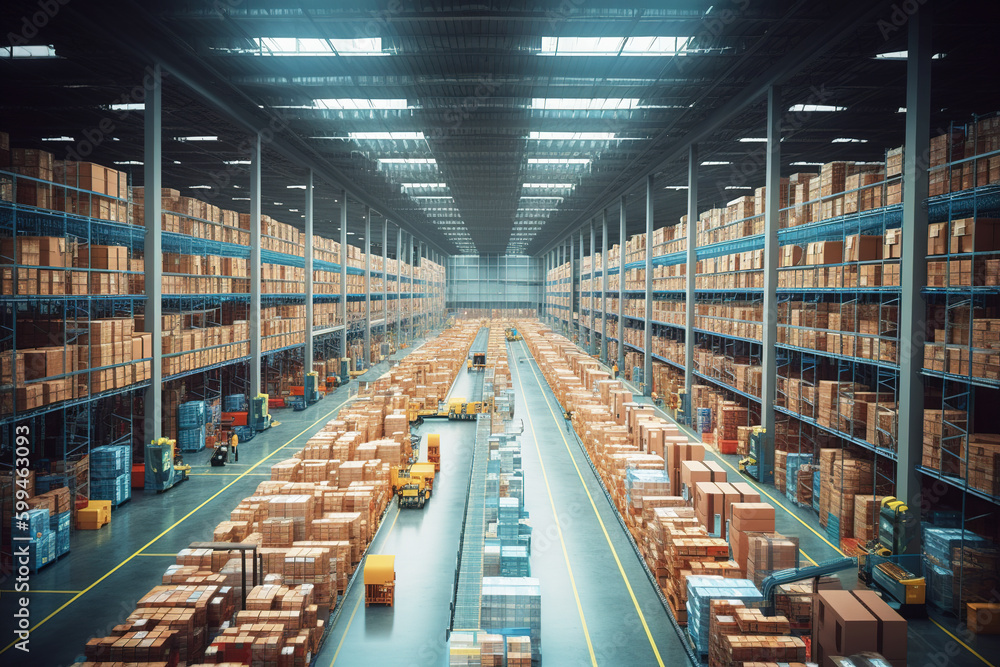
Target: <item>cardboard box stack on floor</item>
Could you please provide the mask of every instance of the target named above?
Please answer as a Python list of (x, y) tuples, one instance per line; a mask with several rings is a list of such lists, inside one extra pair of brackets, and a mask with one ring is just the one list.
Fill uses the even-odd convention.
[[(91, 661), (219, 663), (228, 662), (306, 666), (318, 649), (329, 609), (337, 604), (375, 533), (391, 497), (388, 481), (390, 466), (402, 463), (411, 453), (406, 407), (424, 381), (449, 385), (463, 365), (479, 326), (459, 326), (421, 347), (373, 384), (368, 394), (344, 409), (291, 458), (272, 467), (272, 478), (259, 484), (254, 495), (244, 498), (212, 533), (212, 541), (256, 543), (263, 563), (263, 584), (253, 587), (249, 570), (245, 581), (241, 579), (241, 556), (237, 550), (183, 549), (158, 585), (139, 601), (136, 611), (107, 637), (91, 639), (85, 651)], [(235, 612), (245, 588), (247, 592), (247, 610)]]
[(812, 650), (812, 659), (822, 667), (836, 667), (831, 656), (848, 656), (865, 652), (875, 652), (881, 654), (889, 664), (895, 667), (904, 667), (907, 663), (907, 622), (893, 610), (874, 591), (821, 591), (817, 594), (814, 612)]

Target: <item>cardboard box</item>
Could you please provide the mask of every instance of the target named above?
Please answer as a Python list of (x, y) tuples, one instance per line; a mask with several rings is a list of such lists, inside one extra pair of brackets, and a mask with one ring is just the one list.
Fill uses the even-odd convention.
[(907, 621), (888, 605), (876, 592), (869, 590), (854, 590), (853, 594), (875, 618), (877, 622), (877, 638), (876, 651), (880, 653), (896, 667), (904, 667), (907, 663)]
[(811, 265), (840, 264), (843, 259), (844, 241), (820, 241), (818, 242), (812, 242), (808, 244), (806, 264)]
[(797, 245), (785, 245), (780, 248), (780, 267), (789, 267), (801, 265), (803, 260), (803, 251), (801, 247)]
[(878, 621), (858, 599), (849, 591), (826, 590), (818, 592), (815, 598), (815, 615), (813, 633), (814, 659), (824, 667), (834, 666), (829, 656), (836, 655), (848, 655), (876, 650), (878, 638)]
[(851, 235), (846, 237), (845, 242), (844, 259), (842, 260), (846, 262), (882, 260), (883, 236), (867, 235)]

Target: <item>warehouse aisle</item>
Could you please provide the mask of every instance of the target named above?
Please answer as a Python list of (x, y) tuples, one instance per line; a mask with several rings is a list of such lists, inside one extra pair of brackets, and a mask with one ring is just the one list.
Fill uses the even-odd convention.
[[(208, 464), (212, 452), (208, 450), (185, 456), (194, 473), (190, 479), (162, 494), (134, 490), (132, 499), (113, 511), (111, 524), (99, 531), (73, 531), (70, 554), (30, 577), (31, 626), (42, 625), (31, 633), (30, 654), (10, 648), (0, 658), (5, 666), (70, 664), (82, 657), (87, 640), (94, 636), (106, 636), (134, 610), (139, 599), (160, 582), (164, 570), (175, 561), (176, 552), (193, 542), (211, 540), (214, 529), (244, 497), (251, 495), (259, 482), (270, 477), (270, 466), (292, 455), (349, 401), (349, 387), (342, 387), (300, 413), (287, 408), (273, 413), (281, 425), (258, 435), (251, 441), (240, 446), (240, 463), (212, 469)], [(0, 588), (0, 613), (5, 617), (14, 610), (13, 582), (4, 582)], [(361, 378), (374, 379), (390, 368), (384, 361)], [(400, 359), (414, 350), (410, 347), (393, 356)]]
[[(449, 625), (457, 556), (471, 469), (471, 463), (476, 427), (475, 422), (458, 422), (437, 419), (426, 421), (414, 430), (423, 436), (421, 458), (427, 433), (439, 433), (441, 437), (441, 471), (436, 474), (432, 497), (424, 508), (399, 510), (394, 501), (371, 548), (371, 553), (395, 555), (396, 582), (395, 603), (391, 608), (379, 606), (365, 607), (363, 580), (357, 580), (348, 595), (342, 613), (316, 657), (315, 664), (320, 667), (336, 665), (357, 666), (388, 662), (401, 667), (447, 665), (448, 646), (445, 633)], [(479, 397), (484, 373), (468, 373), (462, 370), (452, 387), (451, 396)]]
[(512, 380), (517, 402), (514, 419), (523, 419), (525, 430), (521, 440), (525, 487), (525, 502), (533, 527), (531, 563), (533, 576), (539, 578), (542, 591), (542, 640), (543, 662), (558, 665), (687, 665), (687, 657), (660, 602), (573, 434), (554, 396), (523, 342), (509, 344)]

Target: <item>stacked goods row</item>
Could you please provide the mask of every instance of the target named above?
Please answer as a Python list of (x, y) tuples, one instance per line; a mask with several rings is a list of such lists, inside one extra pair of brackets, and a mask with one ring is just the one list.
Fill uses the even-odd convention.
[[(686, 625), (692, 646), (714, 666), (815, 661), (832, 666), (828, 656), (862, 651), (879, 652), (893, 665), (906, 664), (906, 621), (872, 593), (841, 591), (838, 579), (819, 580), (818, 593), (813, 583), (780, 586), (775, 595), (775, 616), (767, 616), (758, 608), (765, 605), (759, 589), (765, 578), (774, 572), (800, 566), (798, 539), (775, 532), (775, 508), (746, 483), (729, 483), (720, 465), (704, 460), (705, 446), (690, 440), (673, 425), (655, 416), (651, 407), (629, 401), (632, 397), (567, 340), (537, 325), (520, 324), (526, 340), (562, 406), (573, 413), (573, 425), (649, 570), (653, 573), (678, 622)], [(830, 480), (825, 493), (829, 507), (843, 507), (849, 499), (866, 514), (878, 503), (861, 504), (847, 490), (864, 488), (865, 462), (844, 457), (839, 449), (821, 457)], [(838, 622), (830, 619), (855, 619), (871, 625), (848, 641), (834, 630)], [(844, 597), (862, 603), (865, 613), (857, 612)], [(811, 654), (809, 646), (799, 635), (811, 635)]]
[[(464, 353), (476, 335), (473, 328), (452, 330), (400, 364), (380, 380), (378, 389), (346, 408), (316, 434), (293, 457), (272, 466), (270, 479), (259, 484), (254, 494), (242, 500), (213, 531), (212, 542), (254, 544), (261, 557), (263, 584), (256, 586), (241, 577), (241, 551), (184, 548), (163, 575), (161, 582), (140, 599), (135, 610), (107, 636), (89, 640), (84, 650), (89, 661), (219, 663), (285, 664), (306, 667), (318, 650), (330, 609), (341, 601), (353, 573), (358, 569), (391, 498), (388, 482), (389, 468), (406, 460), (410, 454), (409, 422), (405, 411), (410, 392), (417, 386), (416, 376), (432, 363), (454, 376), (461, 369)], [(246, 609), (237, 611), (245, 592)]]
[[(86, 320), (49, 319), (25, 320), (15, 339), (20, 349), (0, 354), (0, 382), (12, 390), (0, 393), (0, 414), (9, 415), (88, 396), (145, 382), (149, 379), (152, 350), (150, 334), (135, 331), (133, 318), (103, 318)], [(35, 347), (40, 337), (47, 337), (50, 346)]]
[(792, 244), (780, 246), (778, 281), (778, 289), (808, 289), (819, 288), (850, 289), (880, 287), (900, 287), (900, 260), (902, 252), (902, 230), (898, 228), (885, 229), (884, 234), (849, 234), (845, 239), (816, 241), (800, 245)]
[(142, 294), (142, 282), (135, 280), (144, 269), (142, 258), (130, 258), (128, 246), (90, 245), (73, 238), (44, 236), (18, 236), (0, 238), (0, 274), (4, 295), (32, 296), (104, 296)]
[(898, 363), (898, 330), (899, 308), (897, 304), (880, 302), (863, 303), (853, 299), (845, 302), (803, 301), (783, 301), (778, 304), (778, 319), (777, 340), (779, 344), (837, 355), (893, 364)]
[(568, 262), (547, 271), (546, 280), (546, 294), (545, 303), (548, 314), (565, 321), (571, 321), (571, 312), (573, 305), (571, 295), (572, 264)]

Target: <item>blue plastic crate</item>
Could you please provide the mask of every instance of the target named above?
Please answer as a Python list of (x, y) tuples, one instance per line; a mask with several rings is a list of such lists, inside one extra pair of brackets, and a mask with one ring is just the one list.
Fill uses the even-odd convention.
[(56, 559), (56, 539), (54, 534), (50, 532), (39, 538), (28, 541), (29, 567), (36, 572)]
[(131, 498), (131, 473), (127, 473), (110, 480), (92, 480), (91, 485), (91, 499), (96, 500), (107, 500), (111, 501), (113, 506), (117, 506)]
[(56, 557), (61, 556), (70, 551), (71, 512), (67, 511), (50, 518), (50, 526), (55, 535), (55, 541)]
[(254, 431), (248, 426), (235, 426), (232, 430), (235, 435), (237, 436), (240, 443), (247, 442), (253, 439)]
[(179, 405), (177, 416), (179, 429), (194, 429), (204, 425), (207, 420), (207, 413), (205, 401), (190, 401)]
[(127, 445), (119, 445), (113, 446), (107, 445), (92, 449), (90, 456), (90, 471), (92, 481), (96, 479), (103, 479), (112, 480), (123, 474), (131, 472), (131, 448)]
[(788, 499), (797, 503), (798, 471), (800, 466), (804, 464), (808, 464), (812, 462), (812, 453), (788, 453), (786, 461), (786, 479), (785, 494)]
[(752, 581), (747, 579), (729, 579), (713, 575), (706, 576), (688, 576), (686, 580), (688, 592), (688, 600), (686, 606), (688, 614), (688, 630), (698, 652), (704, 655), (708, 653), (710, 612), (710, 600), (715, 599), (740, 600), (749, 607), (760, 606), (763, 602), (763, 597)]
[(203, 425), (196, 428), (178, 430), (177, 444), (180, 450), (186, 452), (197, 452), (203, 450), (205, 446), (206, 435), (205, 426)]
[(222, 412), (241, 412), (247, 410), (246, 394), (233, 394), (228, 396), (224, 396), (222, 400)]
[(15, 537), (28, 537), (35, 539), (51, 532), (49, 510), (47, 509), (34, 509), (26, 511), (23, 518), (19, 519), (15, 516), (12, 520), (12, 535)]

